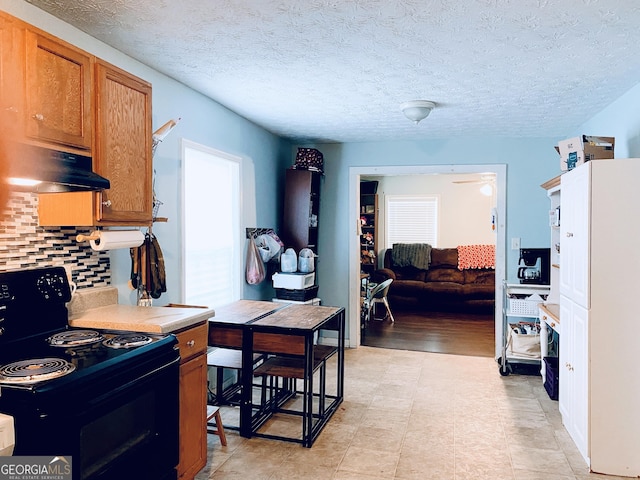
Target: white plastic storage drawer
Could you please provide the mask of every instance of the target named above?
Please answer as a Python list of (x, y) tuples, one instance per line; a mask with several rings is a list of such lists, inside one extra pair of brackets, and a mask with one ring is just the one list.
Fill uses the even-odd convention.
[(313, 286), (315, 283), (315, 272), (310, 273), (275, 273), (272, 277), (274, 288), (297, 289), (304, 289)]

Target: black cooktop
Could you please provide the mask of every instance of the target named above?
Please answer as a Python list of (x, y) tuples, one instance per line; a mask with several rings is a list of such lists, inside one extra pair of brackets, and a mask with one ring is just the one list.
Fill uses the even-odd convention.
[(128, 332), (72, 328), (68, 326), (68, 311), (65, 304), (71, 299), (71, 293), (65, 270), (61, 267), (46, 267), (36, 269), (0, 272), (0, 395), (12, 390), (47, 391), (64, 387), (77, 389), (82, 388), (82, 382), (107, 381), (110, 376), (120, 375), (149, 367), (149, 363), (165, 361), (166, 357), (177, 356), (175, 336)]
[[(14, 382), (9, 378), (4, 377), (2, 373), (2, 366), (12, 363), (43, 359), (59, 359), (69, 363), (78, 371), (97, 367), (101, 364), (113, 363), (122, 357), (136, 357), (134, 350), (142, 348), (148, 351), (151, 346), (156, 349), (156, 343), (162, 341), (167, 336), (130, 332), (89, 330), (68, 328), (49, 337), (32, 338), (27, 341), (15, 344), (10, 348), (4, 348), (0, 354), (0, 386), (8, 383), (26, 383), (31, 381), (26, 379), (22, 380), (16, 376)], [(62, 334), (71, 335), (90, 332), (94, 335), (94, 342), (77, 344), (61, 343), (52, 343), (51, 339)], [(25, 367), (25, 373), (29, 373), (29, 367)]]

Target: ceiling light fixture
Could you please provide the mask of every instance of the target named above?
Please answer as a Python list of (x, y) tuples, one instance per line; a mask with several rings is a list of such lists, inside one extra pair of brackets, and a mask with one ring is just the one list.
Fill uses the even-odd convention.
[(422, 100), (414, 100), (412, 101), (405, 102), (400, 105), (401, 110), (407, 118), (417, 124), (422, 120), (428, 116), (433, 108), (435, 108), (435, 103), (430, 101)]

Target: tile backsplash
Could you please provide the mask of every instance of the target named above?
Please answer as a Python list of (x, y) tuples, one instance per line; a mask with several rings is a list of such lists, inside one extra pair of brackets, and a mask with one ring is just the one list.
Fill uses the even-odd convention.
[(78, 233), (89, 234), (91, 228), (59, 227), (38, 227), (37, 205), (38, 199), (37, 194), (27, 193), (13, 193), (7, 205), (6, 214), (0, 223), (0, 271), (50, 266), (70, 266), (72, 277), (78, 288), (99, 287), (107, 286), (111, 284), (110, 261), (108, 252), (97, 252), (92, 250), (88, 242), (77, 243), (75, 238)]

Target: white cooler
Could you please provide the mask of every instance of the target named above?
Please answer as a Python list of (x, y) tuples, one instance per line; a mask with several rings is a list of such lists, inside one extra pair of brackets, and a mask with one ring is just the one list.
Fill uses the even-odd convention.
[(274, 288), (279, 288), (301, 290), (313, 286), (315, 283), (315, 271), (310, 273), (275, 273), (272, 277)]

